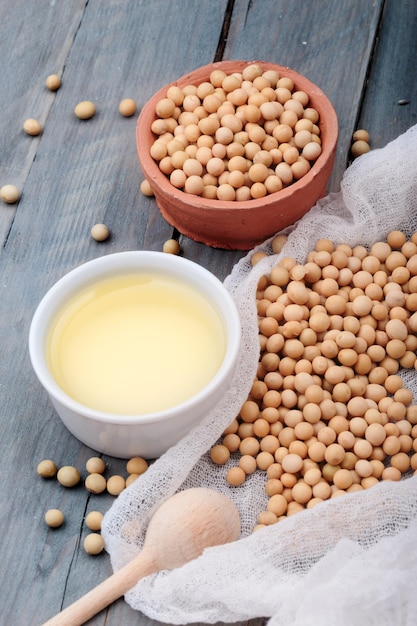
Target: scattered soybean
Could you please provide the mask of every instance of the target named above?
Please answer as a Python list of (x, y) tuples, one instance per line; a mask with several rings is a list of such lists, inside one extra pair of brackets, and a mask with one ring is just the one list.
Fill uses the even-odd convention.
[(100, 223), (96, 223), (91, 229), (91, 236), (94, 240), (98, 242), (102, 242), (108, 239), (110, 235), (110, 230), (107, 225)]
[(169, 239), (164, 242), (163, 247), (163, 252), (171, 254), (177, 255), (179, 254), (181, 250), (179, 242), (175, 239)]
[(42, 131), (42, 127), (39, 121), (35, 119), (31, 118), (30, 118), (24, 121), (23, 128), (26, 133), (27, 134), (31, 136), (36, 136), (40, 135)]
[(5, 184), (0, 189), (0, 196), (3, 201), (8, 204), (13, 204), (18, 202), (21, 196), (20, 190), (15, 185), (9, 184)]
[(37, 467), (37, 472), (41, 477), (46, 478), (52, 478), (56, 476), (57, 472), (57, 466), (53, 460), (45, 459), (40, 462)]
[(104, 550), (105, 544), (103, 537), (99, 533), (93, 532), (87, 535), (84, 540), (83, 544), (85, 552), (90, 555), (98, 555)]
[(75, 486), (80, 482), (81, 478), (80, 472), (76, 467), (72, 466), (63, 466), (58, 470), (57, 475), (58, 482), (65, 487), (71, 488)]
[(81, 101), (75, 106), (74, 111), (75, 116), (81, 120), (87, 120), (93, 117), (96, 112), (96, 108), (93, 102), (89, 101)]
[(100, 473), (91, 473), (86, 477), (85, 482), (85, 486), (88, 491), (93, 494), (97, 494), (101, 493), (105, 491), (107, 486), (107, 482), (104, 476)]
[(88, 513), (85, 519), (86, 526), (91, 530), (94, 531), (100, 531), (101, 529), (101, 525), (103, 518), (104, 517), (102, 513), (98, 511), (90, 511), (92, 512)]
[(51, 91), (56, 91), (60, 88), (61, 84), (61, 78), (56, 74), (51, 74), (46, 78), (46, 82), (45, 83), (47, 88)]
[(154, 195), (154, 193), (152, 189), (148, 180), (145, 179), (141, 182), (140, 189), (142, 193), (142, 194), (148, 197), (153, 197)]
[(136, 101), (131, 98), (126, 98), (121, 101), (119, 105), (119, 111), (121, 115), (125, 117), (129, 117), (133, 116), (136, 112), (137, 108)]
[(58, 528), (63, 524), (64, 520), (64, 515), (61, 510), (57, 509), (49, 509), (45, 514), (44, 518), (47, 525), (52, 528)]
[(87, 460), (86, 464), (86, 468), (87, 472), (92, 473), (96, 473), (101, 474), (105, 471), (106, 467), (106, 465), (103, 459), (99, 457), (92, 457)]

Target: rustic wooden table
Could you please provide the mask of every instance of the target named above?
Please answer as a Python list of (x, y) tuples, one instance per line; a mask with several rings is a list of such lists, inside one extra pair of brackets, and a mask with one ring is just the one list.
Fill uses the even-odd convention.
[[(0, 204), (0, 314), (1, 336), (0, 365), (0, 520), (1, 528), (0, 585), (1, 626), (39, 625), (112, 572), (107, 554), (89, 557), (81, 546), (87, 531), (83, 517), (91, 509), (105, 510), (111, 505), (112, 495), (90, 496), (83, 486), (70, 490), (37, 477), (36, 466), (42, 458), (53, 458), (58, 465), (77, 465), (84, 473), (85, 461), (95, 453), (82, 445), (63, 427), (31, 369), (27, 344), (29, 325), (37, 303), (52, 284), (74, 266), (98, 256), (128, 249), (161, 250), (164, 241), (172, 236), (172, 228), (162, 219), (154, 200), (143, 196), (139, 188), (142, 178), (136, 157), (135, 118), (123, 118), (118, 112), (119, 101), (128, 96), (136, 99), (139, 109), (157, 89), (194, 68), (221, 59), (266, 60), (287, 65), (310, 78), (327, 93), (337, 112), (340, 130), (336, 160), (328, 191), (337, 191), (348, 162), (352, 133), (361, 126), (370, 132), (372, 148), (381, 147), (417, 122), (417, 83), (415, 79), (417, 15), (415, 3), (404, 0), (186, 0), (73, 0), (59, 3), (52, 0), (0, 0), (0, 186), (11, 182), (23, 190), (20, 202), (14, 205)], [(200, 263), (223, 280), (244, 252), (215, 250), (180, 236), (183, 255)], [(153, 623), (120, 600), (88, 623), (94, 624), (125, 625)], [(49, 530), (43, 521), (45, 511), (55, 506), (66, 512), (66, 523), (60, 530)], [(87, 99), (96, 102), (97, 116), (85, 123), (73, 116), (75, 103)], [(90, 238), (90, 227), (97, 222), (105, 222), (113, 232), (109, 240), (100, 244)], [(24, 119), (37, 118), (45, 128), (39, 137), (29, 137), (22, 129)], [(45, 88), (45, 78), (53, 72), (62, 76), (62, 87), (54, 94)], [(124, 473), (124, 461), (105, 457), (109, 473)]]

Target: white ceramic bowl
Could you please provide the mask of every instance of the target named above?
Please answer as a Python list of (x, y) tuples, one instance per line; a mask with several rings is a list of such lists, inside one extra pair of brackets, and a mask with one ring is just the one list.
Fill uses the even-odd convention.
[[(199, 265), (181, 257), (160, 252), (142, 251), (129, 251), (109, 255), (90, 261), (72, 270), (57, 282), (45, 295), (34, 314), (29, 333), (29, 349), (32, 365), (39, 380), (49, 395), (51, 401), (61, 419), (70, 432), (82, 442), (96, 451), (120, 458), (130, 458), (137, 455), (150, 459), (157, 458), (189, 432), (220, 399), (229, 386), (237, 360), (241, 337), (240, 319), (232, 297), (218, 278)], [(99, 411), (88, 407), (75, 400), (62, 390), (55, 380), (48, 366), (46, 348), (49, 331), (58, 313), (70, 298), (89, 285), (107, 277), (128, 272), (152, 272), (183, 281), (207, 299), (214, 307), (222, 322), (226, 344), (224, 358), (213, 377), (202, 390), (179, 404), (156, 412), (137, 415), (121, 415)]]

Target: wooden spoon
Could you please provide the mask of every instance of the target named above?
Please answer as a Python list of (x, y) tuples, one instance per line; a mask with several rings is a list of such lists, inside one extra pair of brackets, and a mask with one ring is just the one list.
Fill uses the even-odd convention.
[(157, 509), (148, 526), (142, 551), (130, 562), (74, 603), (46, 622), (42, 626), (80, 626), (131, 589), (143, 577), (162, 570), (172, 570), (198, 557), (206, 547), (219, 545), (236, 540), (240, 533), (240, 519), (236, 506), (224, 495), (208, 488), (191, 488), (178, 493), (167, 500)]

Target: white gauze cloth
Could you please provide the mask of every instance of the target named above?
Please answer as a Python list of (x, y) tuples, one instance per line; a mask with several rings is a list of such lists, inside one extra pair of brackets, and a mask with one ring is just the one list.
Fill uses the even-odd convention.
[[(238, 366), (228, 393), (197, 428), (150, 466), (148, 470), (119, 496), (104, 517), (102, 532), (115, 571), (140, 552), (148, 521), (156, 507), (178, 490), (199, 486), (210, 487), (228, 495), (238, 508), (242, 519), (242, 534), (239, 540), (228, 545), (206, 549), (201, 557), (171, 572), (166, 571), (144, 578), (124, 597), (130, 605), (153, 619), (173, 624), (235, 622), (257, 617), (269, 618), (269, 626), (358, 626), (405, 626), (417, 623), (417, 476), (394, 482), (385, 481), (368, 490), (333, 499), (253, 533), (258, 513), (266, 508), (265, 473), (258, 471), (248, 477), (242, 487), (230, 487), (224, 479), (228, 468), (238, 463), (236, 458), (224, 466), (216, 466), (210, 460), (208, 452), (238, 413), (250, 390), (257, 368), (259, 348), (255, 295), (258, 279), (283, 257), (293, 257), (302, 264), (319, 238), (327, 237), (334, 242), (368, 246), (385, 238), (389, 231), (399, 229), (409, 236), (417, 230), (417, 125), (382, 149), (374, 150), (358, 158), (346, 171), (339, 193), (329, 195), (317, 203), (288, 233), (288, 240), (280, 255), (271, 255), (271, 239), (256, 249), (270, 254), (252, 268), (249, 254), (236, 265), (224, 283), (233, 296), (240, 313), (243, 337)], [(417, 396), (417, 372), (408, 370), (404, 374), (405, 384)]]

